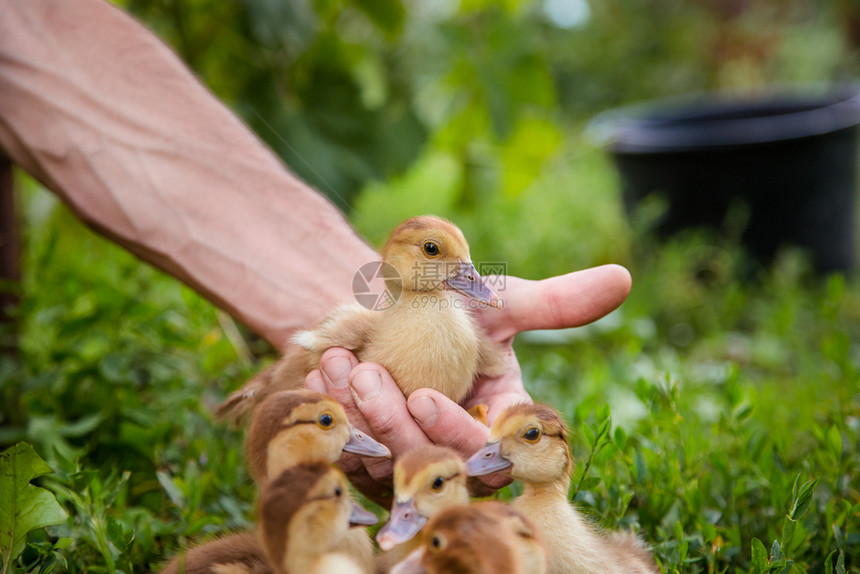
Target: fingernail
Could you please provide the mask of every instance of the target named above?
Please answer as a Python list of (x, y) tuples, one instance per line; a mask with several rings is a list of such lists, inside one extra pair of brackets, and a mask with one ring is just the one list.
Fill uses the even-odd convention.
[(345, 388), (348, 383), (348, 375), (352, 367), (352, 365), (348, 358), (344, 357), (333, 357), (321, 363), (321, 371), (328, 384), (335, 388)]
[(351, 383), (352, 388), (357, 399), (361, 401), (367, 401), (372, 399), (380, 394), (381, 386), (381, 379), (379, 374), (376, 370), (370, 369), (366, 369), (358, 372), (353, 376)]
[(423, 427), (429, 427), (435, 424), (438, 416), (438, 408), (435, 402), (432, 398), (425, 396), (420, 396), (409, 402), (408, 406), (411, 414), (416, 421)]

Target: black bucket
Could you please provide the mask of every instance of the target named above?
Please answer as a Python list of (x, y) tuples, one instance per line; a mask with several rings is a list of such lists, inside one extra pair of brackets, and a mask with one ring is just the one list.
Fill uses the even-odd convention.
[(641, 200), (655, 191), (664, 194), (669, 205), (657, 228), (662, 234), (694, 226), (721, 227), (730, 205), (740, 200), (749, 207), (749, 219), (741, 240), (751, 254), (764, 263), (770, 262), (781, 245), (795, 245), (809, 250), (818, 271), (850, 271), (855, 265), (854, 242), (857, 144), (855, 131), (860, 120), (860, 98), (855, 87), (814, 96), (781, 96), (757, 99), (733, 100), (713, 97), (679, 103), (666, 102), (609, 112), (598, 118), (593, 126), (608, 143), (621, 177), (624, 202), (628, 212)]

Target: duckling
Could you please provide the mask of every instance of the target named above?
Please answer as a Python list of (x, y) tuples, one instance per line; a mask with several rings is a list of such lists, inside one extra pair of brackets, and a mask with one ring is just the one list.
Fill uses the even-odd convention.
[(547, 566), (545, 549), (538, 528), (521, 513), (508, 505), (497, 501), (482, 501), (469, 505), (460, 505), (448, 508), (431, 518), (423, 532), (421, 546), (393, 568), (392, 574), (545, 574)]
[(406, 396), (420, 388), (431, 387), (458, 402), (468, 394), (476, 374), (495, 376), (504, 372), (506, 365), (501, 351), (475, 323), (469, 312), (469, 302), (454, 294), (462, 295), (479, 304), (501, 307), (502, 301), (480, 276), (471, 261), (467, 242), (460, 229), (450, 222), (434, 216), (420, 216), (405, 221), (395, 228), (383, 249), (381, 270), (390, 296), (386, 308), (372, 310), (356, 303), (337, 307), (327, 318), (311, 329), (297, 333), (281, 359), (251, 379), (217, 408), (216, 414), (237, 423), (244, 419), (262, 397), (276, 390), (300, 388), (307, 374), (319, 366), (320, 357), (329, 347), (340, 346), (353, 351), (360, 360), (376, 362), (387, 368)]
[(376, 523), (376, 517), (353, 502), (348, 495), (349, 484), (343, 473), (330, 464), (318, 462), (301, 464), (287, 469), (264, 486), (259, 503), (259, 533), (266, 556), (275, 573), (312, 574), (351, 574), (364, 572), (363, 568), (345, 555), (338, 554), (336, 550), (352, 525), (372, 525)]
[[(247, 454), (251, 473), (260, 486), (286, 469), (307, 462), (335, 463), (340, 459), (342, 451), (373, 457), (391, 457), (389, 449), (353, 427), (349, 422), (343, 407), (335, 400), (322, 394), (306, 390), (279, 391), (266, 397), (255, 410), (246, 441)], [(340, 543), (339, 550), (354, 559), (368, 572), (374, 569), (375, 558), (372, 540), (363, 528), (349, 531)]]
[(247, 457), (252, 475), (259, 485), (278, 474), (283, 470), (302, 462), (321, 461), (331, 463), (338, 462), (343, 451), (370, 457), (391, 457), (389, 449), (360, 431), (350, 424), (343, 408), (337, 401), (323, 394), (305, 390), (279, 391), (268, 396), (255, 411), (246, 440)]
[(550, 574), (575, 573), (627, 574), (636, 573), (656, 574), (656, 565), (639, 540), (633, 535), (617, 534), (605, 536), (597, 532), (569, 501), (568, 494), (573, 462), (568, 442), (566, 425), (558, 413), (546, 405), (521, 404), (510, 407), (500, 414), (491, 427), (489, 443), (465, 462), (469, 476), (478, 476), (506, 470), (510, 476), (523, 482), (523, 494), (514, 501), (513, 505), (536, 523), (543, 533), (547, 544)]
[(389, 552), (378, 559), (377, 570), (388, 571), (391, 565), (399, 561), (420, 545), (420, 540), (415, 536), (432, 516), (449, 507), (469, 503), (469, 494), (464, 460), (453, 449), (435, 445), (425, 445), (411, 450), (396, 461), (393, 474), (394, 500), (389, 522), (378, 531), (376, 539), (381, 549)]

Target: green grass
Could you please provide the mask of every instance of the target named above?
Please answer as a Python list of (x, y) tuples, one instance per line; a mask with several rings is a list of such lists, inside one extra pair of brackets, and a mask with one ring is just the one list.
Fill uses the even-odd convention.
[[(635, 288), (623, 308), (595, 325), (551, 336), (525, 335), (516, 343), (528, 388), (535, 398), (556, 406), (569, 422), (577, 469), (571, 496), (601, 525), (635, 530), (649, 543), (665, 572), (801, 572), (860, 571), (860, 285), (855, 279), (811, 277), (799, 255), (785, 252), (770, 271), (750, 275), (739, 249), (724, 241), (696, 234), (661, 245), (636, 240), (620, 215), (610, 173), (601, 155), (576, 145), (557, 156), (522, 193), (488, 198), (482, 210), (465, 207), (440, 188), (440, 210), (419, 203), (427, 179), (455, 184), (459, 168), (433, 151), (401, 180), (368, 189), (359, 197), (354, 221), (371, 239), (381, 239), (390, 223), (374, 207), (385, 193), (395, 193), (403, 210), (435, 211), (464, 222), (477, 260), (507, 260), (511, 273), (535, 278), (613, 259), (630, 265)], [(251, 525), (255, 493), (242, 458), (241, 435), (213, 422), (209, 409), (258, 368), (246, 359), (249, 350), (232, 336), (232, 323), (194, 293), (86, 230), (47, 194), (26, 185), (27, 244), (18, 354), (0, 359), (0, 449), (26, 440), (55, 472), (34, 482), (52, 491), (70, 517), (64, 524), (34, 531), (10, 572), (141, 572), (156, 568), (180, 547), (219, 532)], [(565, 181), (578, 181), (577, 190), (563, 187)]]

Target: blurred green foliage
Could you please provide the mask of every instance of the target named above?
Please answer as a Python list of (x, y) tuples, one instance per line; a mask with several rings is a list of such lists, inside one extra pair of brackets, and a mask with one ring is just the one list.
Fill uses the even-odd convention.
[[(328, 0), (127, 0), (115, 2), (142, 19), (300, 175), (346, 209), (357, 230), (379, 245), (396, 222), (422, 212), (451, 217), (466, 231), (475, 261), (505, 261), (510, 273), (534, 279), (611, 261), (628, 265), (635, 287), (624, 307), (596, 324), (571, 331), (523, 335), (516, 345), (530, 393), (560, 409), (570, 423), (577, 470), (572, 497), (601, 524), (635, 530), (648, 542), (665, 572), (860, 572), (860, 286), (856, 277), (814, 277), (801, 253), (785, 251), (770, 269), (753, 271), (739, 246), (725, 238), (694, 232), (657, 245), (649, 239), (649, 223), (661, 206), (649, 203), (628, 219), (620, 206), (617, 181), (608, 157), (582, 134), (590, 118), (609, 107), (696, 90), (754, 91), (772, 83), (834, 80), (857, 71), (860, 10), (849, 0), (656, 0), (652, 1)], [(254, 343), (237, 336), (233, 322), (191, 291), (84, 229), (53, 198), (23, 179), (26, 247), (18, 354), (0, 356), (0, 448), (27, 440), (55, 471), (34, 481), (52, 492), (70, 515), (64, 525), (33, 531), (13, 571), (126, 572), (154, 569), (186, 544), (252, 523), (255, 494), (243, 462), (240, 434), (212, 422), (209, 408), (259, 368)]]

